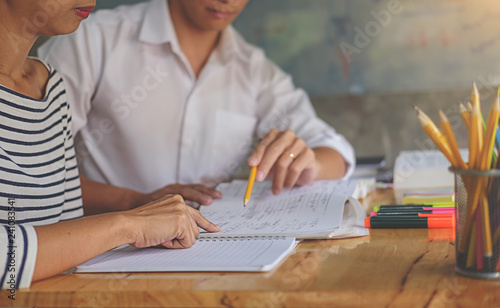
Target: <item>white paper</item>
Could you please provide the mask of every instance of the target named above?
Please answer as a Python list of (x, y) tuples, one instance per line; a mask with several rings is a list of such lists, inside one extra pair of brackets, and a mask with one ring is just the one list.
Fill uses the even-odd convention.
[[(454, 175), (448, 170), (450, 164), (442, 153), (437, 150), (430, 150), (428, 151), (404, 151), (399, 154), (396, 160), (394, 170), (394, 191), (397, 203), (401, 203), (404, 191), (419, 190), (429, 190), (454, 189)], [(468, 156), (468, 152), (465, 148), (459, 151), (466, 162)]]
[[(435, 169), (446, 169), (451, 166), (449, 162), (446, 158), (439, 150), (427, 150), (425, 151), (402, 151), (398, 156), (396, 160), (394, 169), (395, 171), (402, 170), (410, 169), (414, 170)], [(461, 149), (460, 152), (463, 159), (467, 162), (468, 153), (468, 149)]]
[(340, 239), (360, 236), (369, 235), (369, 229), (364, 227), (364, 219), (366, 215), (362, 206), (356, 198), (350, 198), (345, 207), (344, 210), (341, 226), (339, 229), (329, 234), (329, 239)]

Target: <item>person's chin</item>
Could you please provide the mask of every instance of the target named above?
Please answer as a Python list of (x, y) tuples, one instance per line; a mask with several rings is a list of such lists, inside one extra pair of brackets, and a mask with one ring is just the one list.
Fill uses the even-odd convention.
[(215, 22), (212, 22), (206, 27), (205, 28), (211, 31), (222, 31), (226, 29), (229, 25), (230, 23), (218, 21), (213, 21)]
[(75, 20), (70, 22), (66, 22), (62, 25), (52, 26), (49, 30), (41, 34), (48, 36), (53, 36), (64, 35), (69, 34), (74, 32), (78, 29), (80, 25), (82, 20), (81, 19), (79, 20)]

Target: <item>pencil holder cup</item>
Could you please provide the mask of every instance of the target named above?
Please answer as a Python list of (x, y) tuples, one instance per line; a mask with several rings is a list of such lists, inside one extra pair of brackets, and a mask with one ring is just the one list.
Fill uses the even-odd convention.
[(456, 270), (459, 274), (476, 278), (483, 278), (500, 279), (500, 170), (479, 171), (475, 170), (460, 170), (449, 168), (454, 174), (455, 181), (456, 223)]

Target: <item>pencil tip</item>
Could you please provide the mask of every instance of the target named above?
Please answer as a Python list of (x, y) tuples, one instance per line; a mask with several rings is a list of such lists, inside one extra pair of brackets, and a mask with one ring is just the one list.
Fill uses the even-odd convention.
[(418, 115), (420, 113), (420, 109), (415, 105), (413, 105), (415, 111)]
[(473, 89), (471, 95), (471, 102), (472, 106), (479, 108), (480, 104), (480, 95), (477, 88), (475, 81), (473, 84)]
[(439, 118), (441, 123), (445, 123), (448, 122), (449, 124), (449, 120), (445, 113), (441, 110), (439, 110)]

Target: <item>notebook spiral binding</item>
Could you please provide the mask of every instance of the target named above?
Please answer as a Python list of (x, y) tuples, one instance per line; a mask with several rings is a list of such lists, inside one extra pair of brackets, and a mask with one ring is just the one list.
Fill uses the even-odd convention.
[(283, 236), (240, 236), (224, 237), (220, 237), (214, 236), (212, 237), (208, 237), (198, 238), (197, 241), (202, 242), (219, 241), (223, 240), (228, 241), (235, 241), (248, 240), (257, 239), (266, 240), (270, 240), (274, 239), (275, 240), (284, 239), (287, 237)]

